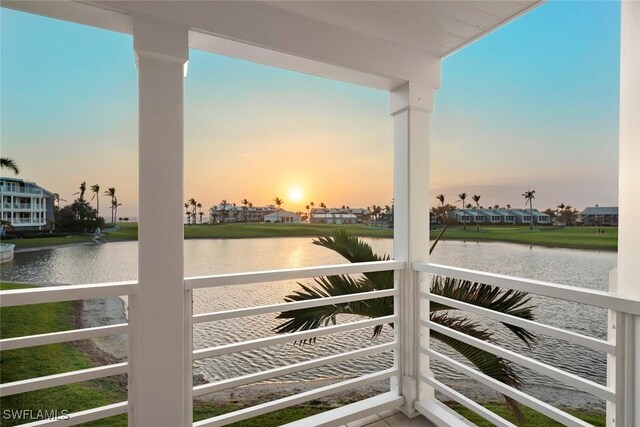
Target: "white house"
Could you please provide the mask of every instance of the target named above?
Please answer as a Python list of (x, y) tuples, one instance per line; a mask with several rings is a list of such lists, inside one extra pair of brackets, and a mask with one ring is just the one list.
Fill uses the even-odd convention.
[(39, 186), (33, 182), (25, 181), (21, 179), (2, 177), (0, 180), (0, 196), (1, 200), (0, 209), (0, 216), (3, 221), (11, 225), (12, 228), (17, 231), (34, 231), (41, 230), (54, 221), (54, 198), (52, 193)]
[(268, 214), (264, 216), (264, 222), (271, 223), (281, 222), (288, 223), (300, 223), (301, 221), (300, 216), (292, 212), (284, 210), (278, 210)]

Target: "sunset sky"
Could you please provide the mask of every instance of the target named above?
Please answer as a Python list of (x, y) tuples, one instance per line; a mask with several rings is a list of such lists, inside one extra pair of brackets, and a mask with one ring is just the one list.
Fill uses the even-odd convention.
[[(534, 206), (542, 209), (564, 203), (578, 207), (617, 204), (617, 168), (619, 40), (619, 2), (550, 2), (443, 61), (442, 83), (432, 118), (431, 194), (435, 204), (435, 194), (444, 193), (448, 202), (456, 202), (458, 193), (481, 194), (481, 204), (523, 206), (522, 191), (536, 189)], [(392, 132), (387, 93), (192, 50), (185, 85), (185, 199), (194, 197), (207, 208), (223, 199), (238, 203), (245, 197), (257, 205), (268, 204), (277, 196), (285, 200), (284, 208), (301, 211), (309, 201), (335, 206), (361, 207), (390, 204), (392, 197)], [(20, 178), (32, 180), (70, 202), (80, 182), (116, 188), (123, 216), (137, 216), (137, 89), (131, 37), (8, 10), (1, 9), (1, 122), (2, 155), (15, 159), (22, 171)], [(292, 200), (293, 187), (302, 195), (300, 203)]]

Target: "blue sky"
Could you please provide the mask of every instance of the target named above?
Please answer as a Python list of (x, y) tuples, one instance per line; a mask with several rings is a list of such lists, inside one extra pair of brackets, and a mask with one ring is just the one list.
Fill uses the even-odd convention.
[[(455, 202), (460, 192), (482, 195), (481, 204), (524, 205), (520, 193), (535, 188), (539, 208), (551, 207), (563, 202), (576, 206), (617, 204), (618, 65), (619, 61), (619, 2), (550, 2), (444, 60), (441, 85), (432, 119), (431, 194), (445, 193), (448, 202)], [(387, 93), (191, 50), (188, 76), (185, 82), (185, 193), (209, 206), (223, 199), (238, 202), (246, 196), (258, 206), (277, 196), (285, 198), (293, 185), (304, 192), (303, 203), (287, 202), (284, 206), (296, 210), (309, 201), (356, 207), (390, 203), (392, 184), (391, 124)], [(32, 180), (70, 200), (80, 182), (118, 188), (124, 216), (137, 214), (137, 94), (131, 37), (8, 10), (1, 9), (2, 155), (14, 158), (22, 166), (22, 178)]]

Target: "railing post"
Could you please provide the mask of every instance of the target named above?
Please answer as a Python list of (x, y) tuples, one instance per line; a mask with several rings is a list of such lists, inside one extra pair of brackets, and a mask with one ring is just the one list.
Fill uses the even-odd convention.
[[(621, 1), (620, 106), (619, 145), (619, 228), (618, 249), (617, 292), (628, 297), (640, 299), (640, 270), (637, 265), (640, 257), (640, 171), (638, 167), (640, 161), (640, 85), (640, 3), (633, 1)], [(624, 384), (616, 383), (616, 399), (624, 401), (624, 405), (616, 405), (615, 426), (640, 426), (640, 367), (640, 318), (627, 315), (618, 314), (616, 320), (618, 324), (625, 323), (624, 331), (616, 331), (617, 339), (624, 339), (624, 348), (617, 349), (626, 356), (623, 376), (618, 372), (614, 378), (624, 380)], [(621, 367), (618, 362), (616, 368)], [(608, 421), (612, 417), (608, 414)]]
[(139, 231), (138, 262), (139, 293), (130, 299), (130, 322), (129, 425), (138, 427), (149, 426), (188, 426), (192, 425), (191, 396), (192, 381), (190, 359), (187, 354), (190, 337), (186, 325), (190, 325), (184, 286), (182, 205), (183, 200), (183, 90), (184, 68), (188, 58), (188, 32), (185, 28), (134, 15), (134, 47), (138, 66), (139, 86)]
[(412, 270), (410, 263), (420, 261), (428, 262), (429, 224), (429, 115), (432, 110), (435, 88), (409, 82), (391, 92), (390, 98), (393, 120), (394, 154), (394, 259), (407, 261), (407, 268), (395, 273), (395, 285), (398, 290), (396, 310), (400, 318), (396, 331), (400, 346), (396, 356), (396, 363), (400, 372), (398, 388), (399, 393), (405, 397), (403, 412), (409, 416), (417, 416), (413, 402), (433, 396), (433, 389), (424, 384), (420, 384), (420, 373), (429, 369), (428, 357), (421, 355), (420, 346), (428, 346), (428, 331), (420, 327), (419, 317), (428, 315), (428, 302), (422, 302), (420, 298), (420, 274)]

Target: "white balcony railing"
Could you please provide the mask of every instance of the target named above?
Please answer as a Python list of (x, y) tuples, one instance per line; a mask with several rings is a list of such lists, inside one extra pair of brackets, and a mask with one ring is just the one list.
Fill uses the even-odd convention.
[(39, 189), (24, 187), (8, 187), (0, 186), (0, 193), (4, 193), (27, 194), (37, 194), (42, 195), (43, 191)]
[[(112, 296), (134, 295), (137, 290), (137, 282), (119, 282), (99, 284), (46, 287), (42, 288), (9, 290), (0, 292), (0, 307), (6, 307), (66, 301), (71, 301)], [(0, 396), (7, 396), (96, 379), (128, 373), (128, 362), (122, 362), (113, 364), (68, 372), (7, 383), (0, 384)], [(0, 340), (0, 347), (2, 351), (109, 336), (124, 334), (129, 332), (127, 323), (109, 326), (80, 329), (12, 338)], [(69, 414), (69, 419), (62, 423), (69, 426), (127, 413), (128, 405), (126, 401)], [(60, 420), (50, 420), (27, 424), (44, 425), (61, 425)]]
[[(626, 338), (635, 316), (640, 316), (640, 302), (616, 294), (459, 268), (415, 262), (412, 267), (419, 274), (447, 276), (608, 309), (612, 311), (614, 337), (605, 340), (506, 314), (431, 293), (425, 288), (421, 294), (422, 299), (452, 307), (466, 312), (523, 328), (607, 354), (614, 366), (615, 375), (606, 386), (495, 344), (480, 340), (428, 320), (428, 313), (421, 313), (420, 325), (424, 333), (433, 330), (476, 347), (599, 398), (608, 402), (608, 416), (611, 420), (630, 403), (624, 400), (625, 362), (630, 346)], [(400, 324), (397, 312), (387, 316), (338, 324), (311, 330), (272, 336), (194, 350), (189, 365), (195, 360), (260, 349), (276, 345), (390, 323), (395, 324), (393, 341), (196, 386), (192, 390), (193, 398), (204, 395), (315, 368), (391, 351), (398, 353), (401, 349), (398, 342)], [(400, 261), (377, 262), (195, 277), (184, 279), (185, 301), (191, 301), (193, 290), (335, 275), (346, 275), (389, 270), (402, 271), (407, 263)], [(197, 422), (193, 426), (222, 426), (354, 388), (398, 376), (397, 361), (401, 355), (397, 354), (393, 367)], [(138, 294), (137, 281), (100, 284), (65, 286), (1, 291), (0, 307)], [(195, 324), (283, 312), (290, 310), (398, 296), (397, 283), (395, 288), (334, 297), (233, 309), (192, 315), (189, 330)], [(421, 348), (421, 353), (565, 425), (574, 426), (590, 426), (585, 422), (527, 393), (504, 384), (431, 348)], [(1, 384), (0, 395), (5, 396), (126, 373), (133, 375), (127, 362)], [(0, 346), (3, 351), (107, 336), (134, 333), (127, 324), (112, 325), (0, 340)], [(298, 425), (313, 425), (338, 420), (343, 423), (402, 405), (405, 399), (393, 386), (388, 392), (352, 405), (347, 410), (341, 408), (301, 421)], [(498, 426), (513, 426), (510, 422), (446, 385), (430, 371), (422, 371), (420, 381)], [(415, 403), (416, 410), (438, 425), (461, 425), (457, 414), (436, 399), (430, 398)], [(130, 405), (127, 401), (72, 414), (67, 426), (129, 412)], [(403, 310), (396, 299), (395, 310)]]
[[(412, 269), (423, 274), (446, 276), (552, 298), (575, 302), (610, 310), (614, 333), (612, 338), (604, 340), (560, 328), (498, 312), (431, 293), (427, 290), (421, 294), (421, 298), (504, 323), (525, 328), (530, 331), (566, 341), (609, 355), (615, 374), (605, 386), (532, 358), (432, 322), (423, 317), (420, 324), (427, 330), (432, 330), (476, 347), (599, 398), (607, 402), (607, 421), (615, 426), (615, 419), (624, 419), (620, 414), (633, 404), (624, 390), (625, 377), (629, 374), (625, 368), (626, 358), (633, 345), (627, 338), (634, 322), (634, 317), (640, 315), (640, 302), (617, 294), (466, 269), (425, 263), (415, 263)], [(568, 426), (589, 426), (592, 425), (523, 391), (506, 385), (431, 348), (424, 348), (420, 351), (432, 360), (437, 360), (450, 368), (559, 422)], [(421, 379), (428, 385), (498, 426), (513, 426), (513, 424), (451, 388), (445, 385), (430, 372), (422, 372)], [(416, 402), (416, 409), (434, 421), (434, 412), (447, 414), (451, 417), (455, 416), (452, 410), (436, 401)]]

